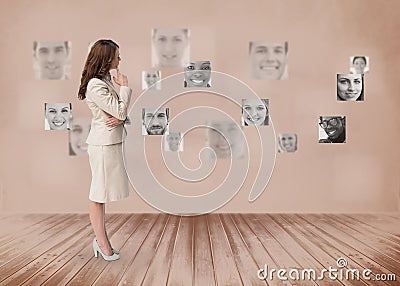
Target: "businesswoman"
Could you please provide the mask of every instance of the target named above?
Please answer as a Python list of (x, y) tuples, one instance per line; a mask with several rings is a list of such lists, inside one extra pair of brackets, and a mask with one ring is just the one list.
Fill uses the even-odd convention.
[[(89, 197), (90, 201), (90, 206), (89, 210), (91, 223), (96, 237), (93, 241), (93, 249), (96, 258), (99, 252), (104, 260), (111, 261), (119, 259), (119, 251), (112, 248), (105, 226), (105, 203), (126, 198), (129, 194), (129, 181), (124, 166), (122, 148), (122, 143), (126, 135), (124, 124), (127, 114), (127, 109), (129, 105), (132, 91), (128, 86), (128, 78), (118, 70), (120, 58), (118, 45), (111, 40), (102, 40), (97, 41), (92, 47), (88, 55), (82, 74), (78, 96), (81, 100), (85, 99), (93, 115), (90, 132), (87, 139), (89, 159), (92, 175)], [(114, 82), (120, 86), (119, 91), (112, 82), (110, 73), (111, 69), (117, 69), (117, 77), (113, 77)]]

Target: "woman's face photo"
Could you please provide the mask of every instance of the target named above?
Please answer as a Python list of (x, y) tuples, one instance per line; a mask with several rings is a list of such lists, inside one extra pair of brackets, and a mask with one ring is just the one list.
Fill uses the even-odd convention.
[(70, 129), (71, 115), (72, 117), (71, 110), (71, 104), (69, 103), (45, 103), (45, 118), (48, 124), (48, 129), (46, 125), (45, 124), (45, 129), (48, 130), (63, 130)]
[(353, 61), (353, 65), (354, 73), (361, 74), (363, 74), (365, 71), (366, 65), (367, 65), (365, 57), (355, 57)]
[(69, 59), (69, 49), (67, 41), (59, 41), (57, 42), (34, 42), (34, 49), (35, 69), (36, 75), (34, 76), (38, 79), (58, 80), (65, 79), (69, 76), (66, 75), (66, 65)]
[(297, 138), (296, 134), (280, 134), (278, 135), (279, 143), (279, 151), (282, 152), (295, 152), (297, 149)]
[(153, 51), (153, 66), (168, 67), (176, 67), (183, 66), (183, 62), (188, 60), (188, 55), (187, 50), (189, 46), (188, 33), (188, 29), (153, 29), (152, 45)]
[(267, 99), (242, 99), (242, 116), (244, 124), (242, 125), (258, 125), (256, 126), (264, 125), (268, 125), (267, 121), (268, 111), (266, 104)]
[(160, 85), (158, 82), (160, 79), (160, 71), (143, 71), (142, 75), (143, 77), (143, 89), (160, 89)]
[(189, 87), (210, 87), (211, 69), (210, 61), (196, 61), (194, 62), (190, 62), (186, 64), (185, 63), (184, 74), (186, 85), (184, 86)]
[(278, 43), (262, 43), (250, 42), (250, 60), (251, 72), (252, 78), (256, 79), (260, 79), (277, 80), (283, 79), (287, 63), (287, 46), (286, 42)]
[(87, 149), (88, 145), (86, 142), (91, 126), (91, 119), (89, 118), (73, 118), (72, 123), (72, 127), (69, 133), (69, 137), (71, 150), (70, 155), (87, 155)]
[(338, 100), (353, 101), (357, 100), (360, 97), (362, 93), (363, 87), (363, 75), (361, 74), (338, 74), (337, 77), (337, 92)]

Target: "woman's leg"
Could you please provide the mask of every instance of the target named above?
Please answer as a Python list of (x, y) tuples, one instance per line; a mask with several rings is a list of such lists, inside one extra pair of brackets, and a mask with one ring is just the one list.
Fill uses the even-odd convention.
[(103, 222), (105, 233), (109, 247), (112, 249), (111, 242), (110, 242), (106, 228), (106, 224), (105, 223), (106, 219), (105, 214), (105, 204), (104, 206), (104, 211)]
[(100, 203), (92, 201), (90, 201), (90, 204), (89, 211), (91, 223), (96, 236), (97, 241), (104, 254), (108, 256), (113, 255), (112, 250), (109, 244), (105, 228), (105, 207), (104, 203)]

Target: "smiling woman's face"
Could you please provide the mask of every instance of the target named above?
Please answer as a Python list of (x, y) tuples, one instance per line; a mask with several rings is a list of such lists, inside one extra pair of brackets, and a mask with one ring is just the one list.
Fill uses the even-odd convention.
[(341, 99), (347, 101), (354, 101), (358, 99), (356, 98), (359, 98), (361, 94), (363, 85), (362, 82), (363, 81), (362, 74), (338, 74), (337, 77), (337, 96)]
[(45, 103), (45, 116), (49, 125), (50, 130), (62, 130), (69, 129), (71, 118), (71, 111), (70, 104), (68, 103)]
[(268, 114), (268, 111), (262, 99), (243, 99), (242, 102), (242, 114), (245, 125), (263, 125)]
[(279, 134), (279, 145), (282, 153), (283, 152), (295, 152), (297, 148), (297, 136), (294, 134)]
[(185, 81), (187, 85), (187, 87), (205, 87), (209, 86), (209, 84), (211, 76), (211, 70), (210, 61), (198, 61), (194, 62), (190, 62), (186, 64), (185, 63), (184, 73)]

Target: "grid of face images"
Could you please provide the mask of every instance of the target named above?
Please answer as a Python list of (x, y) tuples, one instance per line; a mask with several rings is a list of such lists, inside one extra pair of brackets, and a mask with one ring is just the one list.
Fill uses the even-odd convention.
[[(182, 85), (186, 88), (208, 88), (212, 87), (211, 70), (211, 64), (210, 60), (190, 61), (190, 30), (185, 28), (180, 29), (156, 28), (151, 30), (151, 55), (152, 69), (142, 71), (142, 90), (162, 90), (161, 81), (161, 69), (168, 68), (183, 68), (184, 74)], [(209, 130), (207, 137), (208, 146), (214, 150), (217, 157), (222, 158), (230, 157), (239, 158), (244, 154), (244, 142), (239, 135), (241, 126), (269, 126), (269, 99), (257, 98), (242, 99), (242, 118), (241, 125), (232, 122), (216, 121), (208, 122)], [(264, 42), (250, 41), (249, 46), (249, 73), (251, 78), (255, 80), (288, 80), (288, 42)], [(70, 41), (33, 41), (33, 66), (34, 78), (38, 80), (68, 80), (71, 76), (71, 64), (72, 46)], [(87, 146), (86, 139), (90, 130), (91, 118), (73, 118), (72, 113), (72, 103), (50, 103), (46, 102), (44, 106), (45, 124), (45, 130), (69, 130), (69, 156), (87, 155)], [(336, 74), (336, 93), (337, 101), (364, 101), (364, 75), (369, 72), (369, 56), (350, 56), (350, 73)], [(183, 151), (183, 133), (178, 131), (169, 132), (169, 108), (142, 108), (142, 135), (163, 135), (164, 151), (179, 152)], [(341, 115), (319, 116), (319, 143), (346, 143), (346, 116)], [(297, 151), (298, 137), (296, 133), (277, 133), (278, 153), (289, 153)]]

